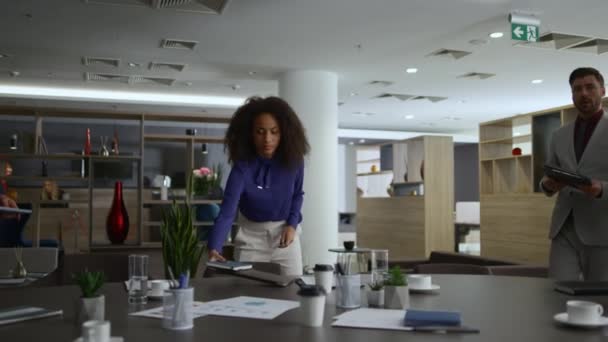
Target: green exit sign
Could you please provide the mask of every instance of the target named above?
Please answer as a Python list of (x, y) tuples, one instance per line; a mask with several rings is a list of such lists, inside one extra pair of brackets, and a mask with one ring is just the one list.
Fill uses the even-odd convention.
[(539, 26), (533, 25), (515, 23), (511, 23), (511, 28), (512, 40), (535, 42), (538, 40)]

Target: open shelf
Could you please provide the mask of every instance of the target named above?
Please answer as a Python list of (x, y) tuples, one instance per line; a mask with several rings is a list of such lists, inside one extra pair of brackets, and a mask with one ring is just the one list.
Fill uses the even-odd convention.
[(358, 173), (357, 176), (372, 176), (386, 174), (388, 174), (394, 172), (390, 170), (387, 170), (383, 171), (374, 172), (362, 173)]
[(196, 136), (198, 135), (182, 135), (160, 134), (144, 134), (144, 139), (151, 141), (158, 141), (181, 142), (188, 142), (192, 141), (197, 142), (220, 143), (224, 143), (224, 137)]
[(498, 139), (480, 141), (479, 143), (482, 144), (510, 144), (508, 145), (521, 143), (528, 142), (531, 140), (532, 136), (531, 134), (527, 134), (525, 135), (521, 135)]
[(524, 155), (520, 155), (512, 156), (514, 155), (508, 156), (493, 158), (480, 159), (482, 160), (480, 161), (486, 161), (503, 160), (512, 159), (525, 158), (529, 158), (532, 156), (528, 154)]

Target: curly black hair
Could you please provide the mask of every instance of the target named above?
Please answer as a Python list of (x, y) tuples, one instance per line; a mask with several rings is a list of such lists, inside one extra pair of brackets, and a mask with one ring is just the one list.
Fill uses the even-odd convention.
[(281, 137), (275, 155), (283, 166), (292, 169), (300, 166), (304, 161), (304, 156), (309, 153), (310, 149), (303, 125), (295, 112), (287, 102), (280, 98), (271, 96), (266, 98), (252, 97), (246, 100), (245, 104), (238, 108), (232, 117), (224, 140), (225, 148), (228, 152), (229, 160), (232, 163), (254, 159), (257, 155), (253, 138), (253, 127), (254, 121), (260, 114), (267, 113), (272, 115), (279, 125)]

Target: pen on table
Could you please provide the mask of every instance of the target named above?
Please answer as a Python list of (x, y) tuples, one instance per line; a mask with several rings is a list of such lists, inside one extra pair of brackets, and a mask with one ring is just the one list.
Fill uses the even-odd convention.
[(416, 332), (442, 333), (480, 333), (480, 330), (475, 328), (464, 326), (436, 326), (431, 325), (429, 326), (420, 326), (412, 327), (412, 330)]

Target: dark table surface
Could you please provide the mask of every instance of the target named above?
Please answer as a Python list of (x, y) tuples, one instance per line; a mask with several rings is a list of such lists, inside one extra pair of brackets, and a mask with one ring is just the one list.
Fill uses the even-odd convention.
[[(289, 311), (272, 321), (212, 316), (207, 316), (196, 319), (194, 329), (187, 331), (171, 331), (161, 328), (161, 320), (128, 316), (132, 312), (161, 305), (161, 302), (150, 302), (146, 305), (138, 307), (127, 303), (127, 294), (123, 283), (105, 284), (102, 291), (106, 297), (106, 319), (111, 321), (112, 336), (124, 336), (126, 341), (312, 341), (417, 341), (598, 341), (608, 340), (608, 328), (587, 330), (563, 326), (554, 322), (553, 315), (565, 311), (566, 303), (572, 297), (553, 291), (553, 281), (537, 278), (460, 275), (433, 275), (433, 282), (442, 286), (437, 294), (411, 294), (411, 308), (457, 310), (462, 312), (463, 324), (481, 329), (481, 334), (435, 334), (395, 331), (334, 328), (330, 326), (334, 315), (343, 311), (335, 308), (335, 291), (330, 295), (326, 306), (324, 326), (319, 328), (306, 327), (298, 323), (300, 313), (297, 309)], [(23, 305), (40, 306), (52, 309), (63, 309), (65, 315), (51, 318), (0, 326), (0, 341), (72, 341), (80, 335), (80, 327), (74, 324), (74, 313), (79, 291), (75, 286), (57, 287), (26, 287), (0, 289), (0, 308)], [(205, 301), (227, 298), (241, 295), (298, 300), (297, 287), (278, 288), (241, 278), (231, 277), (206, 278), (195, 282), (195, 301)], [(575, 298), (591, 300), (608, 307), (608, 297), (604, 296)]]

